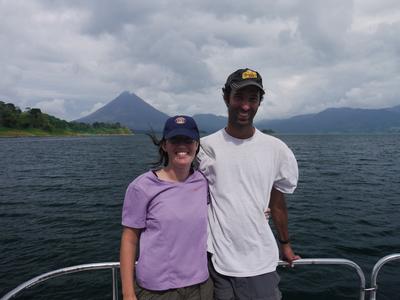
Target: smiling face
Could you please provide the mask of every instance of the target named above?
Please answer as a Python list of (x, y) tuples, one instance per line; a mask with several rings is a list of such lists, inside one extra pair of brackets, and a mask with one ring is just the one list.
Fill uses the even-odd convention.
[(229, 124), (231, 126), (238, 128), (252, 127), (253, 120), (257, 112), (258, 108), (260, 104), (260, 89), (255, 86), (247, 86), (237, 90), (234, 90), (230, 93), (229, 98), (225, 100), (228, 108)]
[(196, 155), (199, 144), (198, 142), (190, 138), (183, 136), (175, 136), (174, 138), (168, 139), (164, 142), (162, 146), (164, 151), (168, 154), (168, 166), (171, 167), (185, 168), (190, 167)]

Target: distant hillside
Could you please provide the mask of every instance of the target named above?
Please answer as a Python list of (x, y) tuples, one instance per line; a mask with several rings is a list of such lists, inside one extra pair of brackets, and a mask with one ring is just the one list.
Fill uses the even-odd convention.
[(400, 105), (397, 106), (389, 108), (386, 109), (390, 111), (399, 112), (400, 114)]
[(34, 136), (64, 136), (110, 134), (132, 134), (131, 130), (125, 127), (123, 127), (118, 123), (102, 123), (96, 122), (92, 124), (88, 124), (75, 122), (68, 122), (42, 112), (39, 108), (28, 108), (24, 111), (23, 111), (12, 103), (6, 103), (0, 100), (0, 137), (11, 137)]
[[(278, 120), (263, 120), (255, 122), (256, 127), (262, 130), (272, 130), (277, 133), (357, 133), (400, 132), (400, 105), (394, 107), (382, 109), (364, 109), (342, 108), (330, 108), (318, 113), (295, 116), (291, 118)], [(227, 122), (227, 117), (212, 115), (214, 114), (199, 114), (193, 116), (201, 130), (211, 133), (216, 131), (226, 126)]]
[(227, 122), (227, 117), (222, 116), (218, 116), (211, 114), (196, 114), (198, 115), (193, 115), (193, 118), (196, 122), (199, 128), (199, 130), (204, 132), (211, 133), (216, 131), (226, 126)]
[(364, 109), (342, 108), (331, 108), (315, 114), (300, 115), (287, 119), (280, 120), (262, 121), (258, 122), (257, 126), (261, 128), (268, 128), (273, 130), (278, 133), (356, 133), (389, 132), (400, 132), (400, 105), (395, 107), (383, 109)]
[(109, 122), (114, 123), (118, 122), (123, 125), (126, 126), (135, 131), (145, 130), (146, 131), (152, 128), (157, 131), (163, 130), (162, 129), (166, 120), (169, 116), (159, 111), (147, 103), (135, 94), (125, 91), (116, 98), (101, 108), (89, 115), (76, 121), (87, 123), (100, 122)]

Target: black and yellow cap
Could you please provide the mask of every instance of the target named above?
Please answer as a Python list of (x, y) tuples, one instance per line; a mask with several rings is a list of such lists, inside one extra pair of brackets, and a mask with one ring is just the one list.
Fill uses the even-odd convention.
[(263, 87), (262, 78), (260, 74), (256, 71), (249, 69), (250, 68), (246, 68), (244, 69), (239, 69), (229, 75), (225, 84), (225, 88), (229, 86), (230, 87), (235, 90), (242, 88), (246, 86), (252, 85), (256, 86), (260, 89), (262, 94), (266, 94)]

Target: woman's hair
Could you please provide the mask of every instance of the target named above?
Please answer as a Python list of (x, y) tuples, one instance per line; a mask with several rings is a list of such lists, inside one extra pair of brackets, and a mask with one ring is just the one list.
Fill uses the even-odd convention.
[[(149, 132), (151, 133), (146, 133), (151, 139), (154, 145), (158, 147), (159, 158), (157, 162), (151, 163), (154, 167), (164, 166), (164, 167), (168, 165), (169, 161), (169, 158), (167, 152), (165, 152), (162, 146), (166, 141), (163, 137), (160, 141), (157, 137), (154, 131)], [(196, 151), (196, 155), (197, 155), (200, 149), (200, 143), (198, 140), (199, 145)], [(192, 169), (194, 166), (194, 162), (192, 162)]]
[(161, 140), (158, 139), (154, 131), (149, 132), (151, 133), (146, 133), (151, 139), (154, 145), (158, 146), (159, 160), (151, 164), (155, 167), (162, 166), (167, 166), (169, 161), (167, 151), (166, 153), (162, 147), (162, 146), (165, 141), (166, 140), (162, 138)]

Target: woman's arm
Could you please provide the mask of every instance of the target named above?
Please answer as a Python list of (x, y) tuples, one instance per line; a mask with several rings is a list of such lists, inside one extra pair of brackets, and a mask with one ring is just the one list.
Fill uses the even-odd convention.
[(120, 273), (121, 277), (123, 300), (137, 300), (134, 287), (134, 266), (135, 262), (137, 245), (139, 240), (140, 233), (140, 229), (124, 227), (122, 233), (120, 251)]

